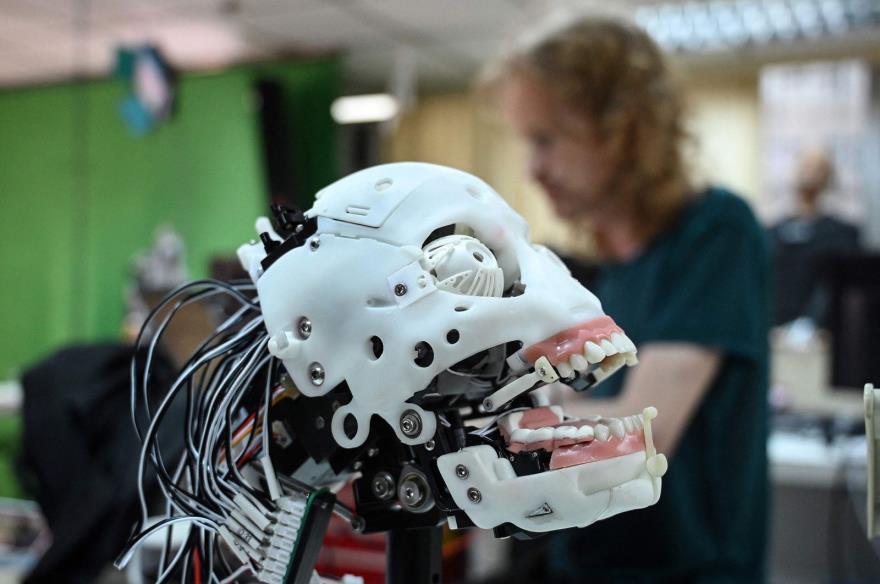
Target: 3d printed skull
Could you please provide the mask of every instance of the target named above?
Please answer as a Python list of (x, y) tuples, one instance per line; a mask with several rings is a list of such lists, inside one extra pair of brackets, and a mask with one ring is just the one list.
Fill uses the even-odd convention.
[[(548, 248), (530, 243), (527, 223), (485, 182), (462, 171), (421, 163), (401, 163), (379, 166), (355, 173), (323, 189), (305, 217), (311, 226), (282, 238), (265, 218), (257, 222), (264, 241), (241, 246), (238, 256), (256, 283), (271, 354), (279, 359), (304, 398), (319, 397), (342, 387), (351, 400), (334, 408), (330, 425), (333, 439), (344, 449), (364, 448), (380, 417), (401, 443), (437, 462), (417, 472), (453, 525), (473, 524), (485, 528), (513, 525), (531, 533), (578, 526), (656, 502), (667, 461), (654, 451), (651, 433), (652, 408), (628, 418), (572, 420), (558, 408), (534, 401), (528, 391), (558, 380), (584, 390), (623, 366), (636, 364), (636, 347), (606, 314), (595, 296), (573, 279), (564, 264)], [(486, 419), (480, 431), (465, 431), (457, 415), (466, 420)], [(406, 510), (422, 514), (430, 505), (401, 503)], [(533, 464), (517, 460), (522, 457), (539, 460)], [(404, 471), (391, 482), (402, 484)], [(443, 481), (426, 475), (436, 471)]]

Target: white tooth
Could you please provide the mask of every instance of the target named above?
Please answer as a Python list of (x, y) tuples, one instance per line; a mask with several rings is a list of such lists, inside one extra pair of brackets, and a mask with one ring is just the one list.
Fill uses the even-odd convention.
[(618, 349), (611, 342), (606, 339), (602, 339), (600, 345), (602, 349), (608, 356), (618, 354)]
[(604, 351), (596, 344), (591, 341), (586, 341), (584, 351), (587, 357), (587, 360), (591, 363), (597, 363), (603, 360), (606, 355)]
[(630, 352), (634, 353), (637, 352), (636, 346), (634, 344), (627, 336), (623, 334), (615, 333), (612, 337), (612, 341), (620, 348), (622, 352)]
[(624, 426), (627, 433), (633, 433), (636, 429), (636, 428), (631, 416), (628, 416), (623, 419)]
[(608, 426), (602, 424), (598, 424), (594, 430), (595, 436), (598, 440), (603, 441), (608, 441), (610, 438), (610, 432)]
[(584, 425), (576, 429), (575, 438), (576, 440), (581, 441), (592, 439), (594, 436), (594, 431), (592, 427), (587, 425)]
[(513, 434), (519, 427), (523, 412), (513, 412), (499, 419), (498, 426), (506, 431), (509, 436)]
[(526, 443), (530, 441), (529, 439), (534, 430), (528, 429), (517, 429), (512, 433), (511, 438), (511, 442)]
[(556, 367), (559, 373), (562, 378), (569, 378), (574, 375), (574, 371), (572, 367), (566, 362), (560, 362)]
[(632, 415), (634, 416), (629, 416), (629, 417), (632, 421), (636, 429), (641, 429), (642, 425), (641, 418), (637, 415)]
[(577, 371), (583, 371), (587, 369), (589, 365), (586, 359), (582, 355), (575, 353), (570, 358), (570, 363), (572, 368)]
[(611, 434), (618, 438), (622, 439), (625, 435), (626, 432), (624, 423), (619, 419), (615, 419), (610, 420), (609, 426)]
[(638, 362), (638, 358), (636, 357), (635, 353), (627, 353), (626, 356), (626, 365), (632, 367), (630, 366), (634, 366), (639, 363)]
[(533, 430), (531, 434), (526, 441), (529, 443), (534, 443), (544, 441), (552, 440), (554, 433), (554, 428), (549, 427), (545, 427), (537, 430)]
[(571, 426), (561, 426), (554, 429), (554, 440), (567, 439), (574, 439), (578, 428)]

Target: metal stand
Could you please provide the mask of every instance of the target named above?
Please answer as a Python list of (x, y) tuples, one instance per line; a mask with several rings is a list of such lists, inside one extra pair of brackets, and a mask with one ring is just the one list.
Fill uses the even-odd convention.
[(418, 529), (393, 529), (388, 532), (387, 539), (388, 554), (387, 559), (386, 584), (441, 584), (442, 544), (442, 527), (433, 527)]

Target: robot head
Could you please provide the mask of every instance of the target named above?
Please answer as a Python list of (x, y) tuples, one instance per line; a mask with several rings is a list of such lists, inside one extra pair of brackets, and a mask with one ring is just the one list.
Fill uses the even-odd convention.
[(268, 338), (268, 352), (280, 361), (303, 399), (336, 396), (328, 428), (339, 448), (374, 453), (378, 433), (397, 441), (402, 460), (396, 469), (360, 460), (365, 500), (418, 514), (438, 509), (455, 524), (489, 528), (509, 525), (531, 533), (584, 525), (626, 510), (656, 503), (666, 459), (654, 452), (650, 431), (651, 409), (629, 418), (574, 420), (528, 393), (541, 385), (558, 381), (586, 390), (623, 366), (636, 364), (636, 347), (603, 311), (599, 299), (573, 279), (565, 265), (548, 248), (530, 243), (527, 223), (486, 183), (466, 173), (430, 164), (398, 163), (362, 170), (319, 191), (314, 206), (295, 222), (282, 213), (273, 228), (267, 219), (257, 221), (263, 242), (241, 246), (238, 257), (255, 282)]

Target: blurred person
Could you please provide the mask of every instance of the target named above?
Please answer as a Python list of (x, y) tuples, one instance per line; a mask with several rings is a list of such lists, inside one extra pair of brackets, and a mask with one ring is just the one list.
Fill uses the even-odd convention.
[(820, 201), (834, 175), (833, 164), (825, 152), (820, 150), (812, 150), (804, 153), (798, 162), (795, 183), (797, 205), (794, 213), (772, 227), (770, 231), (775, 283), (775, 304), (774, 323), (780, 325), (800, 319), (807, 319), (817, 325), (823, 324), (827, 312), (828, 300), (828, 289), (822, 282), (821, 263), (827, 256), (854, 253), (860, 250), (859, 234), (856, 227), (821, 212)]
[(621, 21), (593, 18), (533, 33), (486, 71), (484, 82), (500, 100), (506, 118), (528, 149), (528, 174), (542, 187), (558, 215), (592, 236), (602, 265), (593, 289), (606, 311), (639, 346), (640, 365), (610, 377), (586, 396), (567, 391), (566, 412), (583, 418), (589, 415), (621, 416), (654, 404), (661, 414), (655, 425), (656, 446), (671, 458), (659, 503), (648, 509), (626, 513), (584, 528), (551, 535), (541, 581), (557, 583), (592, 582), (764, 582), (768, 495), (766, 454), (768, 351), (768, 255), (764, 233), (746, 203), (721, 187), (698, 188), (688, 175), (682, 152), (685, 141), (683, 101), (660, 50), (642, 30)]

